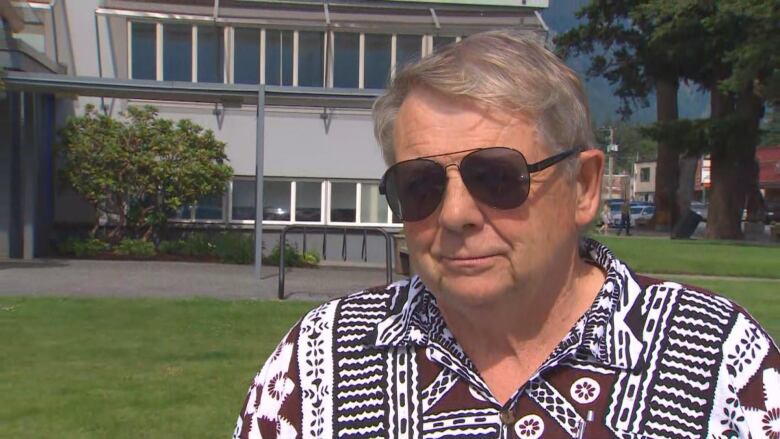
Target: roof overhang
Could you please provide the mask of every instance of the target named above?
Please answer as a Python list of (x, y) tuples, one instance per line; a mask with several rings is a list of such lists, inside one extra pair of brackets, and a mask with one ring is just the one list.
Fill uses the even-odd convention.
[[(11, 71), (7, 71), (1, 78), (7, 89), (52, 94), (60, 96), (80, 96), (167, 101), (216, 103), (231, 107), (257, 104), (261, 86), (233, 84), (223, 84), (105, 78)], [(348, 108), (371, 108), (376, 98), (382, 94), (384, 90), (296, 87), (264, 86), (266, 106), (290, 106)]]

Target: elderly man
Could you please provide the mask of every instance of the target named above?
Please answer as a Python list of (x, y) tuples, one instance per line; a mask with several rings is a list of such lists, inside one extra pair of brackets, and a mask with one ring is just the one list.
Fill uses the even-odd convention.
[(403, 224), (416, 277), (325, 303), (307, 314), (288, 334), (254, 380), (238, 421), (234, 437), (448, 437), (591, 438), (624, 437), (780, 437), (780, 357), (771, 339), (744, 310), (725, 299), (681, 285), (639, 277), (602, 245), (581, 236), (599, 207), (603, 154), (593, 148), (586, 96), (576, 75), (548, 51), (511, 30), (477, 34), (403, 69), (375, 105), (375, 132), (389, 166), (380, 187)]

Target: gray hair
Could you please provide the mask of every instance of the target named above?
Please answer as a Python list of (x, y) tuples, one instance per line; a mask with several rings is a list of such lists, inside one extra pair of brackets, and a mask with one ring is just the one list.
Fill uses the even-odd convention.
[[(394, 77), (384, 95), (375, 102), (373, 112), (375, 137), (380, 145), (386, 163), (391, 166), (395, 161), (393, 131), (398, 112), (404, 100), (413, 88), (421, 86), (430, 88), (446, 95), (466, 97), (502, 110), (523, 113), (535, 120), (541, 143), (557, 153), (576, 147), (585, 149), (594, 143), (586, 95), (578, 76), (551, 52), (525, 34), (509, 29), (478, 33), (407, 66)], [(566, 163), (577, 163), (574, 159)]]

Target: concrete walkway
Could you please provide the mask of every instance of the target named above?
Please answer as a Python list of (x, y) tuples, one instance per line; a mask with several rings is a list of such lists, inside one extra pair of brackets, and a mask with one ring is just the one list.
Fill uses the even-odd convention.
[[(0, 295), (76, 296), (81, 297), (197, 297), (273, 299), (277, 297), (278, 281), (278, 268), (265, 266), (260, 280), (255, 280), (253, 266), (210, 263), (141, 261), (114, 261), (55, 259), (29, 261), (13, 260), (0, 260)], [(287, 271), (285, 278), (286, 298), (296, 300), (325, 300), (369, 287), (387, 283), (384, 268), (322, 267), (317, 269), (292, 268)]]
[[(211, 263), (140, 261), (112, 261), (61, 259), (38, 260), (29, 261), (13, 260), (0, 260), (0, 296), (9, 295), (87, 297), (166, 297), (170, 298), (205, 297), (232, 299), (276, 299), (278, 287), (278, 268), (265, 266), (260, 280), (254, 279), (253, 266)], [(384, 267), (324, 266), (316, 269), (293, 268), (288, 270), (285, 279), (285, 298), (293, 300), (325, 300), (386, 283)], [(659, 279), (673, 279), (701, 278), (740, 281), (767, 281), (780, 283), (779, 279), (767, 279), (721, 276), (648, 274)]]

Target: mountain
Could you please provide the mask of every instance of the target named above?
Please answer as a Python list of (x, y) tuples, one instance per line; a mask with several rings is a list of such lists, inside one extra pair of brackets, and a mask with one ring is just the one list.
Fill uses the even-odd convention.
[[(567, 64), (584, 78), (593, 120), (599, 125), (604, 125), (611, 121), (618, 120), (620, 116), (616, 112), (620, 104), (619, 98), (614, 96), (612, 87), (604, 78), (586, 78), (586, 73), (590, 63), (590, 57), (585, 55), (567, 60)], [(578, 25), (579, 21), (574, 15), (578, 10), (589, 2), (588, 0), (550, 0), (550, 5), (541, 15), (551, 30), (552, 36), (566, 31)], [(709, 94), (700, 91), (694, 86), (682, 84), (678, 96), (678, 102), (680, 117), (685, 118), (701, 118), (709, 116)], [(636, 109), (630, 120), (641, 123), (655, 122), (656, 118), (655, 98), (651, 94), (648, 98), (649, 107)]]

